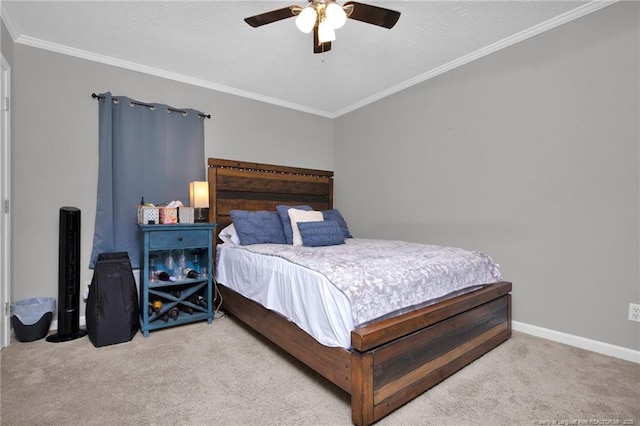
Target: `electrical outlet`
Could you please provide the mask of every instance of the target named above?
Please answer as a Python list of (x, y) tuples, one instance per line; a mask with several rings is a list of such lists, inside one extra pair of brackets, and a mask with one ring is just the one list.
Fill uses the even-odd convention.
[(629, 312), (628, 319), (632, 321), (639, 322), (640, 322), (640, 304), (636, 304), (630, 303), (629, 306)]

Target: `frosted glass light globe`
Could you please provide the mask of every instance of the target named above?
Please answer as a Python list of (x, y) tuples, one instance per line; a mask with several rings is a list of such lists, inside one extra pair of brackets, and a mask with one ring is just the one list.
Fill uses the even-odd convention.
[(298, 29), (304, 33), (310, 33), (313, 29), (315, 25), (317, 16), (316, 10), (310, 6), (306, 6), (300, 13), (296, 18), (295, 22)]
[(336, 38), (334, 29), (329, 22), (325, 18), (320, 24), (318, 30), (318, 39), (320, 43), (330, 42), (335, 40)]
[(338, 29), (342, 27), (346, 23), (347, 17), (346, 13), (341, 6), (336, 3), (332, 1), (326, 7), (326, 19), (333, 28), (334, 29)]

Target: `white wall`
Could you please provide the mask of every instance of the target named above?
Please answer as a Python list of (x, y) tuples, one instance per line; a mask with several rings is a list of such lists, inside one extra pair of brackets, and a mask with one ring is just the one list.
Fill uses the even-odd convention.
[[(141, 101), (164, 103), (177, 107), (191, 107), (212, 115), (212, 119), (205, 120), (205, 156), (326, 169), (333, 168), (333, 122), (328, 119), (230, 95), (21, 45), (16, 43), (13, 47), (13, 135), (12, 176), (13, 236), (12, 267), (13, 273), (12, 300), (40, 296), (58, 297), (58, 242), (59, 208), (68, 205), (80, 208), (82, 213), (81, 250), (82, 282), (90, 280), (93, 272), (87, 268), (92, 244), (96, 203), (98, 152), (98, 104), (90, 94), (110, 91), (115, 95), (125, 95)], [(81, 303), (82, 317), (85, 308)]]
[(640, 349), (640, 325), (627, 320), (628, 303), (640, 303), (639, 254), (639, 75), (639, 5), (635, 2), (621, 2), (386, 98), (335, 120), (336, 205), (343, 211), (355, 236), (391, 238), (458, 246), (485, 251), (501, 264), (504, 278), (514, 283), (514, 320), (632, 349)]

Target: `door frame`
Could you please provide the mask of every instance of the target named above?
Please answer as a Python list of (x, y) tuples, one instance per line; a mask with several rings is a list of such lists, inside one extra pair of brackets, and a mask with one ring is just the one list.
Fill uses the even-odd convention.
[(10, 345), (10, 301), (11, 294), (10, 290), (11, 284), (11, 216), (10, 212), (11, 180), (11, 122), (10, 115), (11, 111), (10, 96), (11, 81), (10, 66), (4, 55), (1, 55), (0, 98), (0, 186), (0, 284), (0, 349)]

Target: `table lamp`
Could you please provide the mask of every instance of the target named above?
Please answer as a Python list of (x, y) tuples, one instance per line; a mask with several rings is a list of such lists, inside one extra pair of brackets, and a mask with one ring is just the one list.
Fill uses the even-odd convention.
[(208, 222), (209, 208), (209, 199), (208, 182), (204, 181), (195, 181), (190, 183), (190, 204), (194, 209), (194, 222), (198, 223), (201, 222)]

